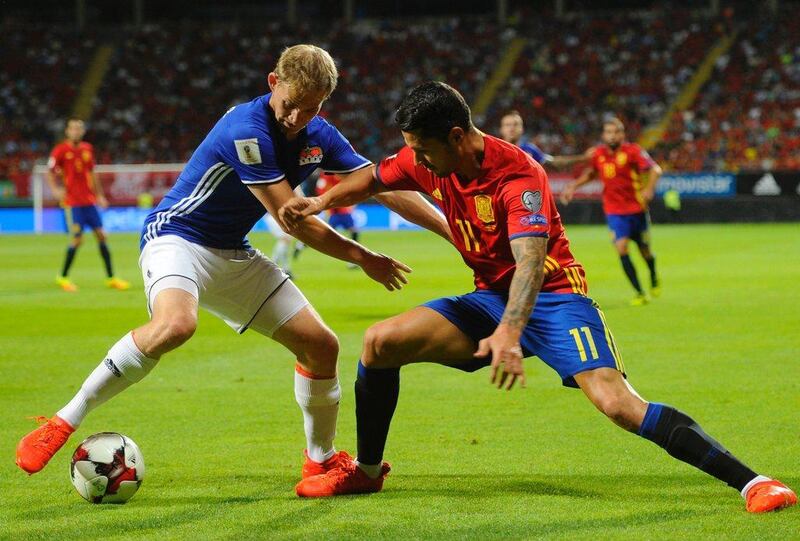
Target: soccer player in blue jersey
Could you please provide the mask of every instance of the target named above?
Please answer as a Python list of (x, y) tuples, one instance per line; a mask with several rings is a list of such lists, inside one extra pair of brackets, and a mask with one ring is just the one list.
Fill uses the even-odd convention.
[[(325, 472), (350, 458), (344, 451), (337, 453), (333, 446), (340, 393), (337, 371), (338, 340), (286, 274), (247, 242), (246, 234), (269, 211), (272, 215), (293, 196), (293, 189), (318, 168), (344, 177), (372, 164), (358, 153), (336, 128), (318, 116), (321, 106), (336, 87), (338, 72), (329, 53), (312, 45), (296, 45), (285, 50), (267, 81), (272, 92), (228, 109), (195, 151), (171, 190), (147, 218), (142, 232), (140, 261), (151, 320), (119, 339), (85, 381), (72, 400), (50, 419), (19, 442), (16, 463), (30, 475), (41, 470), (92, 410), (146, 376), (166, 353), (185, 343), (196, 331), (198, 307), (203, 306), (241, 334), (249, 328), (282, 344), (296, 357), (295, 396), (302, 411), (307, 442), (303, 477)], [(402, 288), (408, 267), (338, 234), (320, 219), (307, 220), (293, 234), (308, 245), (328, 255), (360, 266), (369, 277), (391, 290)], [(382, 201), (405, 217), (451, 240), (447, 223), (419, 194), (406, 193)]]
[(518, 146), (535, 160), (542, 165), (547, 165), (557, 169), (567, 168), (581, 162), (586, 161), (590, 158), (590, 152), (579, 155), (574, 155), (554, 156), (546, 153), (531, 141), (523, 138), (524, 134), (524, 123), (521, 114), (515, 110), (510, 110), (501, 117), (500, 126), (500, 137), (505, 141)]

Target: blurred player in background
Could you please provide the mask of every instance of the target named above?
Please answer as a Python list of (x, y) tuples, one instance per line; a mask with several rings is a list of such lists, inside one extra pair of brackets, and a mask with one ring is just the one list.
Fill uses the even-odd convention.
[(292, 279), (296, 278), (293, 273), (291, 268), (294, 257), (290, 256), (293, 244), (297, 242), (294, 238), (283, 230), (270, 213), (264, 219), (270, 233), (275, 239), (275, 243), (271, 252), (270, 259), (288, 275)]
[[(305, 478), (295, 488), (299, 496), (320, 497), (380, 491), (390, 466), (382, 460), (390, 424), (399, 397), (400, 367), (411, 363), (434, 362), (471, 372), (491, 364), (491, 382), (510, 390), (516, 381), (525, 384), (523, 357), (537, 356), (557, 372), (565, 386), (580, 388), (589, 400), (615, 424), (661, 446), (668, 454), (721, 480), (741, 493), (750, 512), (763, 512), (796, 504), (796, 495), (782, 483), (757, 474), (704, 432), (692, 418), (671, 406), (646, 401), (627, 383), (624, 368), (602, 312), (588, 296), (584, 268), (574, 259), (543, 168), (517, 147), (482, 133), (473, 125), (468, 105), (456, 90), (441, 82), (428, 82), (417, 87), (404, 98), (395, 117), (407, 146), (375, 167), (366, 168), (322, 196), (290, 201), (278, 214), (288, 227), (303, 223), (303, 218), (325, 209), (357, 203), (377, 193), (393, 190), (417, 190), (433, 197), (445, 215), (462, 258), (474, 272), (476, 291), (462, 295), (437, 299), (370, 327), (366, 332), (355, 385), (358, 449), (357, 462), (346, 462), (324, 474)], [(508, 418), (501, 406), (497, 415)]]
[[(275, 239), (275, 243), (270, 258), (277, 265), (292, 279), (296, 278), (291, 269), (293, 261), (297, 259), (300, 253), (304, 247), (303, 243), (299, 241), (282, 229), (281, 227), (271, 214), (267, 214), (264, 219), (270, 233)], [(299, 186), (295, 190), (296, 195), (305, 195)]]
[(542, 165), (547, 165), (559, 169), (567, 168), (590, 159), (592, 148), (582, 155), (568, 156), (554, 156), (546, 153), (542, 150), (530, 140), (524, 138), (524, 123), (521, 114), (515, 110), (510, 110), (501, 117), (500, 124), (500, 138), (507, 142), (518, 146), (532, 157), (536, 161)]
[(92, 145), (82, 140), (86, 132), (84, 122), (77, 118), (68, 118), (65, 130), (66, 140), (55, 146), (50, 155), (46, 177), (52, 193), (63, 207), (66, 224), (71, 239), (60, 274), (55, 283), (65, 291), (76, 292), (78, 287), (67, 277), (77, 251), (81, 244), (84, 229), (89, 228), (95, 233), (107, 276), (106, 285), (112, 289), (125, 290), (131, 286), (128, 282), (114, 276), (110, 251), (107, 245), (101, 218), (96, 205), (106, 209), (108, 204), (103, 192), (101, 184), (94, 173), (94, 155)]
[(593, 149), (590, 167), (586, 168), (577, 180), (568, 185), (561, 197), (563, 203), (568, 204), (572, 199), (577, 188), (598, 178), (603, 182), (603, 207), (611, 233), (625, 273), (636, 292), (632, 305), (639, 306), (647, 303), (650, 299), (641, 285), (635, 268), (629, 256), (628, 244), (631, 239), (635, 242), (650, 271), (651, 295), (656, 298), (661, 293), (656, 268), (656, 261), (650, 245), (650, 221), (648, 206), (654, 197), (656, 185), (662, 173), (661, 168), (639, 144), (626, 142), (623, 122), (613, 117), (605, 120), (602, 133), (603, 144)]
[[(354, 221), (353, 214), (356, 206), (348, 206), (339, 208), (332, 208), (328, 210), (329, 217), (328, 222), (331, 227), (337, 230), (341, 229), (348, 232), (350, 236), (354, 241), (358, 242), (359, 236), (359, 231)], [(316, 194), (321, 195), (332, 188), (341, 181), (336, 175), (324, 173), (320, 174), (316, 187)], [(347, 266), (352, 269), (357, 268), (351, 264)]]
[[(146, 377), (166, 354), (190, 340), (197, 327), (198, 306), (203, 306), (241, 334), (250, 329), (285, 346), (296, 360), (294, 375), (294, 395), (303, 415), (307, 447), (302, 476), (323, 472), (349, 457), (344, 451), (337, 453), (333, 444), (341, 392), (337, 376), (338, 340), (297, 287), (278, 266), (249, 245), (246, 235), (267, 212), (274, 213), (294, 195), (293, 189), (318, 168), (346, 175), (373, 165), (354, 150), (343, 134), (317, 114), (336, 86), (339, 73), (329, 53), (313, 45), (298, 45), (285, 49), (267, 79), (271, 92), (229, 109), (209, 132), (160, 204), (146, 218), (141, 238), (141, 266), (150, 321), (119, 338), (68, 404), (18, 443), (16, 464), (30, 475), (41, 470), (91, 411)], [(295, 230), (294, 235), (322, 253), (359, 265), (367, 275), (391, 291), (402, 287), (408, 267), (338, 234), (320, 219), (314, 218)], [(383, 201), (406, 218), (451, 239), (447, 225), (433, 207), (418, 194), (408, 192)]]

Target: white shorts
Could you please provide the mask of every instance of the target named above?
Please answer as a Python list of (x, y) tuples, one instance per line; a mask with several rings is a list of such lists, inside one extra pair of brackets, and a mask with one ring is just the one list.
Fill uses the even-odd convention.
[(221, 318), (239, 334), (250, 328), (269, 336), (309, 303), (302, 293), (282, 270), (259, 251), (254, 249), (225, 250), (206, 247), (188, 241), (176, 235), (165, 235), (147, 242), (141, 254), (139, 262), (143, 275), (148, 311), (152, 313), (153, 304), (158, 293), (169, 288), (177, 288), (188, 292), (198, 299), (199, 305)]

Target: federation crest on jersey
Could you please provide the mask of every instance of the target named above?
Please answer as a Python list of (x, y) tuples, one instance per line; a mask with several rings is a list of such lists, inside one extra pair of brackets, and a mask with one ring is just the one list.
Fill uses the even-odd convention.
[(234, 142), (238, 158), (241, 163), (248, 165), (254, 165), (263, 163), (257, 138), (250, 138), (248, 139), (234, 140)]
[(537, 190), (536, 191), (526, 190), (521, 195), (521, 200), (526, 209), (527, 209), (532, 213), (537, 213), (541, 210), (542, 204), (542, 195), (541, 191)]
[(320, 146), (307, 147), (300, 151), (299, 158), (299, 165), (317, 164), (322, 162), (323, 157), (323, 152)]
[(625, 166), (628, 160), (628, 156), (627, 153), (623, 152), (619, 152), (616, 157), (616, 162), (619, 167)]
[(490, 195), (481, 194), (474, 197), (475, 208), (478, 218), (481, 220), (483, 227), (489, 231), (493, 231), (496, 226), (496, 222), (492, 204), (492, 199)]
[(82, 157), (83, 161), (87, 162), (91, 161), (91, 154), (88, 150), (84, 150), (82, 153)]
[(433, 198), (434, 198), (441, 201), (443, 198), (440, 190), (438, 187), (434, 189), (431, 194)]

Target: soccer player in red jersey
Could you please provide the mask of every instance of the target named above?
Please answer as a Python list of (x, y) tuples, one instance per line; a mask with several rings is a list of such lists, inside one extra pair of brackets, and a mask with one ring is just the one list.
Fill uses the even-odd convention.
[(366, 332), (355, 386), (358, 445), (357, 460), (301, 481), (295, 488), (299, 496), (318, 497), (379, 491), (391, 467), (381, 459), (399, 393), (399, 367), (416, 362), (435, 362), (470, 372), (491, 365), (490, 380), (500, 388), (511, 389), (515, 382), (525, 383), (522, 358), (536, 355), (558, 372), (564, 385), (581, 389), (591, 402), (616, 424), (663, 447), (670, 455), (694, 466), (740, 491), (750, 511), (765, 511), (794, 505), (797, 495), (780, 482), (756, 474), (703, 431), (689, 415), (667, 405), (647, 402), (628, 384), (616, 346), (599, 308), (588, 296), (583, 268), (573, 257), (543, 169), (520, 148), (480, 132), (472, 123), (469, 107), (458, 92), (442, 82), (429, 82), (416, 87), (402, 102), (395, 116), (406, 144), (397, 154), (384, 159), (377, 168), (365, 168), (320, 197), (289, 200), (278, 213), (286, 227), (293, 227), (312, 214), (333, 207), (351, 205), (378, 193), (393, 190), (416, 190), (430, 195), (446, 216), (457, 250), (474, 273), (476, 290), (461, 296), (438, 299), (372, 326)]
[(650, 271), (652, 296), (658, 296), (660, 291), (656, 268), (655, 257), (650, 247), (648, 206), (654, 197), (656, 184), (662, 173), (660, 166), (637, 144), (625, 141), (624, 124), (618, 118), (607, 118), (603, 125), (602, 139), (604, 144), (595, 148), (591, 158), (591, 165), (585, 169), (579, 178), (568, 186), (560, 199), (567, 205), (578, 187), (598, 178), (604, 183), (603, 208), (625, 273), (637, 293), (631, 305), (644, 305), (650, 300), (641, 286), (635, 269), (629, 257), (628, 244), (630, 239), (635, 242)]
[[(100, 252), (104, 262), (107, 276), (106, 285), (112, 289), (125, 290), (131, 286), (127, 281), (114, 277), (110, 252), (106, 243), (106, 235), (103, 229), (100, 215), (95, 205), (96, 203), (105, 209), (108, 205), (101, 186), (94, 173), (94, 157), (92, 145), (82, 140), (85, 133), (84, 121), (77, 118), (68, 118), (65, 130), (66, 140), (55, 146), (49, 157), (47, 180), (53, 194), (63, 207), (67, 227), (71, 238), (61, 273), (55, 282), (65, 291), (72, 292), (77, 291), (77, 287), (67, 276), (78, 248), (82, 242), (82, 236), (84, 228), (90, 228), (96, 236)], [(62, 183), (58, 182), (57, 177), (62, 178)]]
[[(353, 218), (354, 206), (345, 206), (347, 207), (332, 208), (328, 210), (329, 216), (328, 222), (331, 227), (335, 229), (342, 229), (348, 232), (353, 240), (358, 242), (359, 236), (359, 231)], [(323, 172), (319, 177), (316, 186), (317, 195), (321, 195), (338, 184), (341, 180), (335, 174)], [(348, 268), (357, 268), (351, 264), (348, 264)]]

